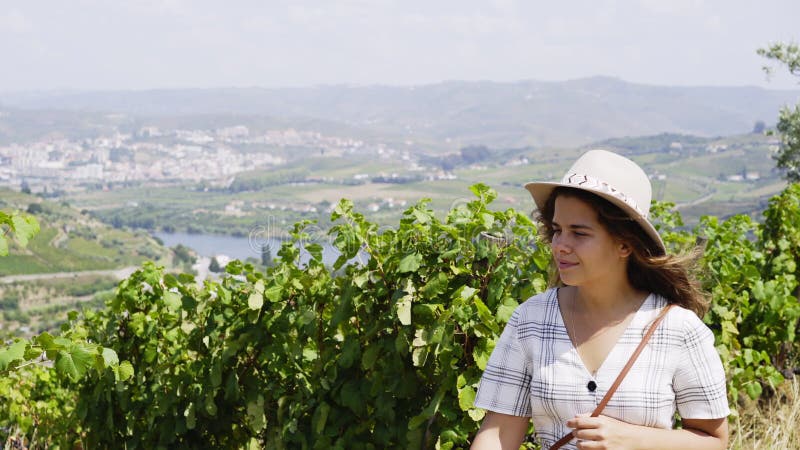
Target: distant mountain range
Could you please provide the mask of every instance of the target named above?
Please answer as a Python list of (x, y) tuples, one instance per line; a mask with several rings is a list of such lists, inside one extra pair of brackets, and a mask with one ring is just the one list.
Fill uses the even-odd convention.
[[(774, 124), (780, 106), (800, 102), (800, 90), (771, 90), (754, 87), (673, 87), (635, 84), (609, 77), (595, 77), (562, 82), (523, 81), (507, 83), (487, 82), (449, 82), (413, 87), (365, 86), (329, 86), (283, 89), (239, 88), (129, 91), (0, 93), (0, 106), (22, 109), (120, 113), (138, 117), (200, 115), (268, 116), (284, 122), (317, 120), (342, 124), (346, 130), (368, 130), (412, 141), (431, 141), (454, 147), (475, 144), (495, 146), (574, 147), (613, 137), (649, 135), (668, 132), (704, 136), (722, 136), (749, 132), (757, 121)], [(0, 113), (0, 129), (4, 118)]]

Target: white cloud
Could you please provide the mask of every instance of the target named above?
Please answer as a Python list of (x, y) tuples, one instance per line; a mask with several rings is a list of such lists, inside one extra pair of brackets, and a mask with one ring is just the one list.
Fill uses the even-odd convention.
[(190, 16), (195, 9), (195, 3), (185, 0), (128, 0), (122, 3), (129, 9), (150, 15), (150, 14), (174, 16)]
[(12, 10), (4, 13), (0, 13), (0, 33), (26, 33), (33, 30), (33, 25), (29, 19), (17, 10)]
[(722, 20), (720, 16), (715, 14), (709, 17), (705, 21), (705, 25), (709, 31), (718, 32), (725, 30), (725, 27)]
[(641, 3), (642, 7), (647, 11), (656, 14), (667, 14), (681, 16), (696, 14), (703, 12), (706, 3), (702, 0), (642, 0)]

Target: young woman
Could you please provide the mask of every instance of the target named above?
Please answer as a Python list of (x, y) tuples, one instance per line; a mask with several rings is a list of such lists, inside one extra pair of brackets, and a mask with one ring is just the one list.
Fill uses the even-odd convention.
[[(482, 377), (474, 405), (489, 410), (471, 448), (517, 450), (525, 438), (532, 419), (537, 440), (545, 450), (570, 432), (574, 438), (562, 449), (725, 449), (728, 441), (726, 380), (720, 358), (714, 347), (714, 336), (701, 320), (707, 309), (707, 302), (689, 276), (683, 259), (667, 255), (662, 240), (648, 218), (652, 190), (647, 175), (633, 162), (615, 153), (593, 149), (579, 158), (560, 183), (530, 183), (526, 185), (538, 206), (543, 237), (552, 246), (555, 286), (518, 306), (498, 341)], [(659, 312), (669, 304), (674, 303), (599, 417), (588, 417), (607, 392)], [(681, 417), (682, 429), (673, 429), (676, 412)]]

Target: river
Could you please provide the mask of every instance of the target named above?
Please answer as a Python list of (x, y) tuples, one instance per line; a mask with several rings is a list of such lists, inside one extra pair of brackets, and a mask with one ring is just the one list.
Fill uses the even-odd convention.
[[(201, 256), (208, 257), (223, 255), (244, 261), (248, 258), (261, 259), (261, 246), (268, 243), (270, 247), (272, 256), (275, 259), (283, 241), (273, 238), (236, 237), (222, 235), (156, 232), (151, 234), (158, 238), (169, 248), (181, 244), (194, 250)], [(331, 267), (341, 253), (328, 242), (317, 242), (323, 246), (323, 263)], [(304, 251), (301, 255), (301, 263), (307, 262), (309, 255)]]

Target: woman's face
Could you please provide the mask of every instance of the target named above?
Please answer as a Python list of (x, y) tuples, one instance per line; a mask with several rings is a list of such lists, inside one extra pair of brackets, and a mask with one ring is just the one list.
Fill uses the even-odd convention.
[(597, 283), (617, 282), (620, 277), (627, 277), (626, 271), (627, 257), (630, 253), (627, 246), (615, 239), (598, 220), (597, 212), (587, 203), (577, 198), (566, 196), (559, 196), (555, 201), (553, 220), (553, 236), (551, 246), (554, 259), (561, 279), (566, 285), (579, 286)]

